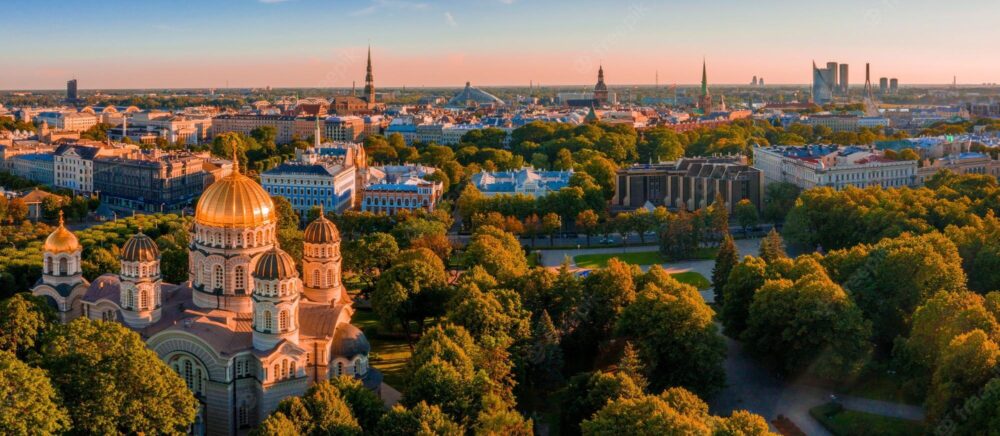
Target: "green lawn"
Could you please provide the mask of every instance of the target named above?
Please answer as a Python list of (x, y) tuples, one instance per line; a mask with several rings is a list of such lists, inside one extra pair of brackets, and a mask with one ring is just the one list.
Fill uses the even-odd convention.
[(647, 252), (609, 253), (601, 254), (588, 254), (578, 255), (573, 258), (575, 264), (582, 268), (603, 268), (607, 266), (608, 262), (611, 258), (616, 258), (621, 261), (629, 264), (638, 265), (649, 265), (666, 263), (667, 259), (662, 256), (658, 251), (649, 251)]
[[(615, 258), (626, 263), (636, 265), (650, 265), (667, 263), (669, 261), (656, 251), (648, 252), (613, 253), (603, 254), (587, 254), (575, 256), (573, 259), (575, 264), (580, 267), (594, 269), (605, 268), (610, 259)], [(680, 272), (671, 275), (680, 282), (694, 286), (699, 289), (706, 289), (712, 286), (710, 281), (700, 273), (692, 271)]]
[(364, 332), (371, 345), (371, 364), (383, 374), (385, 383), (401, 391), (405, 382), (403, 371), (411, 356), (411, 351), (406, 341), (402, 338), (384, 337), (377, 334), (368, 334), (377, 330), (379, 324), (372, 310), (357, 310), (352, 319), (352, 323)]
[(926, 430), (925, 424), (919, 422), (887, 417), (862, 412), (847, 410), (831, 404), (818, 406), (810, 410), (810, 414), (815, 418), (828, 430), (836, 436), (862, 436), (869, 435), (892, 436), (908, 436), (924, 434)]
[(707, 289), (711, 287), (711, 282), (700, 273), (692, 271), (687, 271), (678, 273), (672, 274), (673, 278), (682, 283), (690, 285), (702, 290)]

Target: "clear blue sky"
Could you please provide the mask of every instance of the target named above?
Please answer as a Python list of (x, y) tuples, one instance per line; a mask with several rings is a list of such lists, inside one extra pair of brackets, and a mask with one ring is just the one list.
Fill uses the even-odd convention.
[(364, 79), (364, 50), (369, 41), (373, 45), (376, 83), (383, 86), (460, 86), (467, 80), (479, 85), (546, 84), (591, 84), (599, 62), (604, 64), (609, 84), (653, 83), (657, 70), (661, 83), (696, 83), (700, 78), (701, 57), (707, 58), (711, 83), (745, 83), (755, 74), (772, 83), (808, 83), (811, 63), (831, 60), (851, 63), (853, 83), (863, 80), (864, 62), (871, 61), (874, 76), (898, 77), (902, 83), (950, 83), (953, 74), (962, 83), (1000, 82), (1000, 58), (995, 47), (1000, 37), (1000, 2), (989, 0), (947, 2), (924, 0), (846, 0), (823, 2), (780, 0), (635, 1), (547, 0), (159, 0), (49, 1), (5, 0), (0, 56), (0, 89), (59, 88), (74, 75), (82, 88), (183, 87), (233, 86), (349, 86)]

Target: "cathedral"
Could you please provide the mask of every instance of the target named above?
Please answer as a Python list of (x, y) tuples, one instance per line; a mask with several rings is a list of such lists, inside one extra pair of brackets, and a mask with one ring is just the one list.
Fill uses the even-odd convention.
[(370, 346), (363, 333), (350, 323), (354, 308), (341, 280), (340, 231), (322, 215), (305, 229), (301, 276), (292, 257), (278, 247), (275, 206), (266, 190), (241, 172), (235, 162), (233, 173), (209, 186), (199, 199), (189, 245), (189, 280), (181, 284), (167, 284), (160, 279), (160, 253), (154, 241), (140, 232), (129, 239), (121, 249), (121, 268), (117, 274), (104, 274), (90, 283), (81, 275), (81, 244), (61, 222), (44, 243), (43, 275), (31, 293), (44, 297), (56, 307), (63, 323), (79, 317), (119, 322), (140, 334), (152, 350), (183, 378), (201, 405), (192, 433), (226, 435), (246, 433), (269, 415), (283, 398), (302, 395), (310, 385), (327, 378), (345, 375), (356, 377), (379, 395), (382, 375), (368, 365)]

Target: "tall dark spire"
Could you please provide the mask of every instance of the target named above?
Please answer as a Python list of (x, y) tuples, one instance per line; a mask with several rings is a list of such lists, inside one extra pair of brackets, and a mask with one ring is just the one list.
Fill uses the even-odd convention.
[(375, 103), (375, 88), (374, 84), (372, 64), (371, 55), (371, 47), (369, 44), (368, 51), (367, 61), (366, 78), (366, 82), (364, 90), (364, 97), (370, 105)]
[(708, 90), (707, 67), (707, 63), (703, 58), (703, 71), (701, 85), (701, 95), (704, 96), (708, 94)]

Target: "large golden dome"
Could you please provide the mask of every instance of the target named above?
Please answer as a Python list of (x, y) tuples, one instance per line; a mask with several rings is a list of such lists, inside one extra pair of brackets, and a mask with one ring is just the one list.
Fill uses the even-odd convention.
[(59, 225), (56, 230), (49, 235), (44, 244), (43, 251), (52, 253), (72, 253), (81, 249), (78, 239), (74, 234), (64, 227), (62, 211), (59, 212)]
[(195, 219), (198, 224), (220, 227), (255, 227), (276, 222), (273, 202), (268, 193), (258, 184), (248, 177), (239, 172), (238, 164), (234, 159), (234, 168), (232, 174), (214, 183), (206, 189), (200, 198), (196, 207)]

